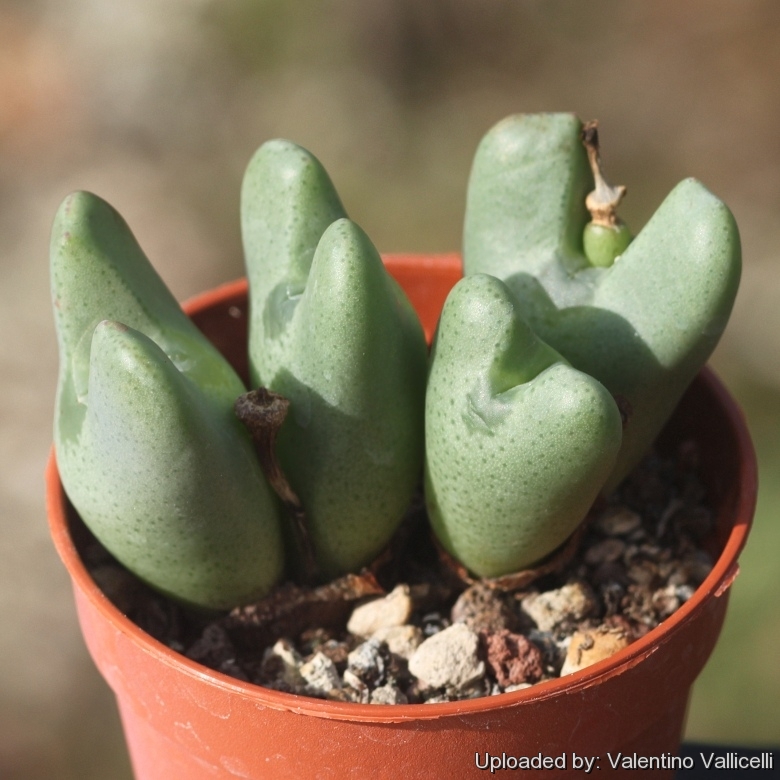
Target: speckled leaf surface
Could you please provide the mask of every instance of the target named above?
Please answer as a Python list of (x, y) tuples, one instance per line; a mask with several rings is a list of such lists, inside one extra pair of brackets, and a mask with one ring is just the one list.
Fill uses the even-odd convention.
[(288, 142), (269, 142), (257, 153), (249, 168), (243, 191), (242, 213), (252, 312), (250, 341), (255, 375), (263, 385), (291, 399), (290, 413), (279, 434), (278, 449), (283, 470), (302, 502), (322, 576), (331, 576), (365, 566), (389, 541), (407, 508), (422, 467), (426, 348), (421, 326), (404, 293), (388, 275), (377, 252), (364, 232), (347, 218), (337, 218), (340, 205), (324, 170), (309, 153)]
[(478, 576), (501, 576), (531, 565), (560, 545), (581, 522), (612, 469), (621, 441), (621, 415), (607, 390), (595, 379), (571, 367), (557, 352), (537, 338), (520, 315), (520, 305), (506, 285), (492, 276), (476, 274), (459, 281), (445, 303), (433, 351), (426, 400), (426, 502), (433, 527), (444, 547)]
[(288, 325), (305, 287), (316, 248), (326, 228), (334, 221), (347, 216), (329, 176), (319, 161), (308, 151), (290, 141), (275, 139), (264, 143), (251, 159), (243, 179), (241, 197), (241, 225), (250, 295), (249, 357), (252, 385), (270, 384), (278, 368), (286, 361)]
[(65, 490), (87, 525), (118, 559), (154, 587), (182, 601), (206, 607), (230, 607), (264, 593), (281, 574), (283, 558), (276, 503), (259, 468), (248, 435), (234, 415), (231, 406), (244, 387), (235, 372), (188, 319), (147, 260), (123, 219), (107, 203), (89, 193), (74, 193), (62, 204), (54, 225), (51, 256), (52, 296), (60, 350), (60, 365), (54, 431), (58, 465)]
[(487, 273), (503, 279), (522, 303), (523, 314), (534, 331), (579, 369), (594, 376), (632, 409), (624, 434), (622, 448), (608, 489), (625, 476), (649, 447), (693, 377), (711, 354), (727, 322), (739, 284), (741, 257), (738, 229), (728, 208), (699, 182), (688, 178), (675, 187), (621, 257), (609, 268), (589, 268), (582, 250), (582, 230), (588, 218), (583, 202), (593, 183), (580, 137), (581, 122), (569, 114), (513, 115), (495, 126), (484, 138), (477, 151), (469, 185), (464, 233), (464, 273)]

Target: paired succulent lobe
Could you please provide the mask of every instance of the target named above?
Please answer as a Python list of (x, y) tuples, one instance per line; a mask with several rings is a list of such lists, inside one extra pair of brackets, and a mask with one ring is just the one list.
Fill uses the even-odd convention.
[(571, 367), (556, 351), (536, 337), (520, 315), (521, 308), (506, 285), (492, 276), (476, 274), (461, 280), (452, 290), (444, 306), (433, 351), (426, 401), (426, 497), (431, 524), (445, 548), (478, 576), (497, 577), (526, 568), (557, 548), (580, 524), (613, 467), (621, 439), (621, 415), (607, 390), (595, 379)]
[(277, 507), (257, 463), (249, 437), (232, 412), (233, 401), (245, 388), (233, 369), (186, 316), (146, 258), (123, 219), (106, 203), (90, 193), (74, 193), (64, 201), (55, 220), (51, 256), (52, 297), (60, 352), (60, 366), (55, 415), (55, 447), (62, 484), (87, 526), (120, 561), (151, 585), (180, 601), (205, 608), (226, 608), (262, 596), (282, 575), (283, 557)]
[(518, 298), (530, 327), (576, 367), (600, 380), (631, 411), (617, 463), (605, 489), (612, 490), (646, 452), (679, 401), (682, 393), (712, 352), (728, 320), (739, 282), (741, 258), (738, 230), (729, 209), (695, 179), (684, 180), (673, 189), (644, 228), (610, 267), (591, 267), (583, 252), (582, 235), (588, 217), (584, 199), (593, 186), (578, 119), (570, 114), (513, 115), (495, 126), (483, 139), (476, 154), (469, 183), (464, 231), (464, 273), (487, 273), (503, 280)]
[(322, 578), (366, 566), (388, 542), (401, 521), (418, 480), (422, 464), (426, 350), (422, 328), (405, 295), (385, 271), (381, 258), (362, 229), (346, 218), (334, 188), (322, 166), (310, 153), (287, 141), (272, 141), (261, 147), (249, 165), (242, 190), (242, 220), (250, 295), (250, 359), (252, 380), (290, 399), (290, 411), (278, 435), (279, 461), (302, 505)]

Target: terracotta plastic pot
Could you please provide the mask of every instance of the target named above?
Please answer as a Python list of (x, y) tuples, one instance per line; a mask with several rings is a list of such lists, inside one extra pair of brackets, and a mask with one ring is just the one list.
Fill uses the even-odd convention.
[[(486, 766), (498, 771), (529, 763), (531, 768), (523, 777), (580, 777), (590, 761), (603, 772), (611, 769), (607, 753), (656, 757), (677, 753), (683, 727), (690, 688), (711, 653), (724, 620), (730, 586), (738, 572), (737, 557), (746, 540), (754, 510), (756, 491), (756, 458), (740, 411), (715, 376), (706, 370), (694, 381), (660, 440), (662, 448), (693, 435), (702, 448), (702, 475), (718, 520), (711, 548), (717, 564), (693, 597), (661, 625), (613, 657), (570, 676), (511, 693), (468, 701), (425, 705), (377, 706), (328, 702), (274, 691), (243, 683), (189, 661), (146, 635), (109, 602), (89, 576), (78, 552), (83, 525), (65, 498), (53, 454), (46, 474), (49, 521), (55, 545), (72, 578), (80, 623), (90, 654), (116, 695), (136, 776), (140, 780), (213, 780), (217, 778), (336, 778), (461, 778), (480, 775)], [(186, 306), (193, 319), (245, 374), (246, 283), (240, 280), (198, 297)], [(430, 337), (446, 294), (461, 274), (459, 257), (451, 256), (391, 256), (386, 265), (409, 293)]]

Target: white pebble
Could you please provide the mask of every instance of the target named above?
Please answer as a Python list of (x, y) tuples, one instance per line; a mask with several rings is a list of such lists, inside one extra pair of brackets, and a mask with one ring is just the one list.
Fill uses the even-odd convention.
[(403, 625), (408, 622), (413, 610), (413, 606), (408, 585), (401, 584), (384, 597), (366, 603), (355, 608), (347, 624), (347, 630), (353, 635), (363, 637), (371, 637), (377, 631), (386, 627)]
[(292, 644), (284, 639), (280, 639), (265, 653), (264, 660), (270, 659), (272, 657), (278, 657), (282, 663), (282, 668), (281, 679), (290, 686), (294, 688), (301, 686), (304, 682), (300, 669), (303, 664), (303, 659)]
[(423, 635), (422, 631), (419, 627), (411, 625), (402, 625), (400, 626), (387, 626), (375, 631), (371, 638), (385, 643), (391, 653), (395, 654), (408, 660), (423, 641)]
[(456, 623), (426, 639), (417, 649), (409, 660), (409, 671), (416, 676), (423, 686), (436, 688), (449, 686), (461, 690), (485, 675), (485, 665), (478, 657), (479, 640), (477, 635), (463, 623)]

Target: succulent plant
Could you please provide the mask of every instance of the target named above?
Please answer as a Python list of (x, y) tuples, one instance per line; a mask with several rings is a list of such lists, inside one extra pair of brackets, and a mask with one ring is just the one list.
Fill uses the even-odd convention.
[[(681, 395), (714, 349), (728, 320), (739, 283), (741, 259), (738, 229), (730, 210), (694, 178), (677, 184), (633, 242), (625, 246), (626, 234), (618, 222), (612, 236), (588, 223), (587, 199), (595, 181), (582, 140), (583, 125), (570, 113), (509, 116), (488, 132), (477, 149), (468, 189), (464, 233), (464, 274), (488, 273), (504, 281), (519, 301), (525, 319), (537, 335), (561, 353), (575, 367), (601, 381), (621, 405), (628, 418), (620, 453), (606, 489), (614, 489), (645, 453), (679, 401)], [(612, 264), (598, 257), (595, 266), (583, 249), (600, 241), (627, 247)], [(620, 198), (622, 192), (611, 191), (602, 202)]]
[(717, 341), (729, 314), (740, 276), (739, 238), (730, 211), (699, 183), (688, 179), (676, 187), (635, 240), (615, 213), (625, 188), (608, 186), (601, 173), (596, 130), (571, 115), (512, 116), (490, 131), (478, 149), (469, 186), (464, 241), (464, 277), (447, 298), (429, 358), (419, 320), (363, 230), (349, 219), (329, 177), (315, 157), (290, 141), (269, 141), (254, 154), (243, 181), (241, 217), (249, 284), (249, 358), (252, 392), (186, 316), (148, 262), (120, 215), (94, 195), (70, 195), (57, 214), (52, 242), (52, 290), (61, 361), (55, 416), (55, 446), (63, 486), (87, 525), (119, 560), (154, 587), (182, 602), (219, 609), (252, 601), (288, 574), (315, 582), (360, 569), (382, 551), (399, 526), (423, 470), (429, 517), (442, 546), (479, 577), (497, 577), (532, 565), (559, 546), (581, 522), (598, 493), (612, 490), (645, 452)]
[(557, 352), (537, 338), (522, 318), (520, 306), (504, 282), (482, 273), (463, 278), (450, 293), (444, 306), (433, 351), (426, 401), (426, 497), (431, 524), (445, 548), (475, 574), (488, 578), (513, 573), (538, 561), (564, 541), (582, 520), (612, 470), (621, 442), (621, 417), (612, 397), (597, 380), (571, 367)]
[(233, 413), (234, 400), (246, 389), (234, 370), (186, 316), (146, 258), (120, 214), (99, 198), (83, 191), (66, 198), (54, 222), (51, 251), (52, 298), (60, 352), (54, 435), (58, 467), (65, 490), (86, 524), (121, 562), (155, 588), (183, 602), (210, 608), (227, 608), (263, 595), (282, 575), (284, 557), (278, 504), (261, 471), (249, 435)]

